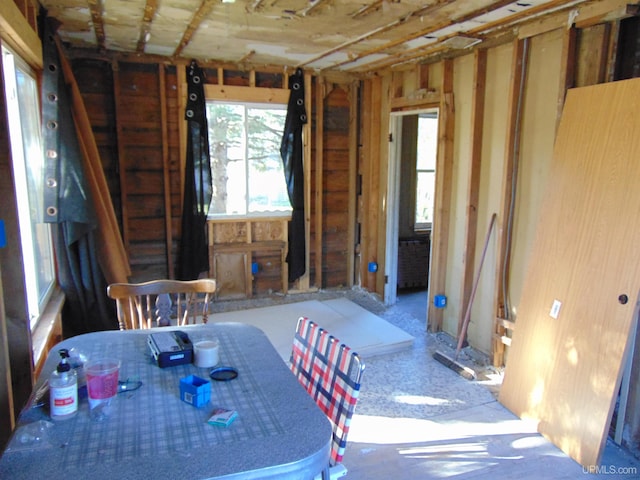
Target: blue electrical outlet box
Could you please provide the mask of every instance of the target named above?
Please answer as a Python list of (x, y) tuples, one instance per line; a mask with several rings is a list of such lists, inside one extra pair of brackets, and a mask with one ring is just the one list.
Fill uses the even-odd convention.
[(6, 247), (6, 234), (5, 225), (3, 220), (0, 220), (0, 248)]
[(440, 294), (434, 296), (434, 306), (437, 308), (443, 308), (445, 307), (447, 302), (447, 297), (444, 295)]

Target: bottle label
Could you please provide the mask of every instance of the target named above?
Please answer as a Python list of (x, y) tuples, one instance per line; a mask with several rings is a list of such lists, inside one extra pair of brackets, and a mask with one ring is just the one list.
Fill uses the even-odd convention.
[(72, 386), (64, 387), (56, 387), (51, 389), (51, 400), (50, 402), (51, 416), (61, 416), (73, 413), (77, 410), (78, 401), (77, 400), (77, 384), (73, 384)]

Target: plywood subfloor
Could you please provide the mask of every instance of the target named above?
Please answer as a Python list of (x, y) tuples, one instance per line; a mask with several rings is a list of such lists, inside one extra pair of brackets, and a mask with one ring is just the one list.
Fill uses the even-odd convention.
[[(499, 400), (519, 417), (536, 420), (540, 432), (583, 466), (593, 466), (599, 463), (620, 379), (623, 357), (640, 287), (640, 223), (637, 218), (640, 211), (640, 134), (640, 119), (636, 102), (640, 96), (640, 79), (569, 90), (556, 141), (552, 170), (518, 311), (514, 335)], [(550, 314), (555, 301), (561, 302), (556, 319)]]
[(340, 298), (322, 301), (313, 300), (266, 307), (219, 313), (209, 315), (209, 322), (241, 322), (250, 324), (262, 329), (285, 361), (289, 360), (296, 324), (299, 317), (306, 316), (320, 325), (341, 341), (352, 348), (364, 358), (397, 351), (412, 347), (414, 337), (347, 299)]

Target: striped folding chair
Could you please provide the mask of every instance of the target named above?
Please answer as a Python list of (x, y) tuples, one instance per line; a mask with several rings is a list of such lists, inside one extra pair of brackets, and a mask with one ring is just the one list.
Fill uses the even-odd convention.
[(353, 351), (314, 322), (303, 316), (298, 321), (291, 356), (291, 369), (305, 389), (333, 424), (333, 435), (331, 447), (331, 459), (322, 476), (323, 480), (341, 477), (347, 473), (346, 468), (341, 464), (345, 449), (347, 436), (359, 394), (361, 378), (365, 366), (358, 354)]

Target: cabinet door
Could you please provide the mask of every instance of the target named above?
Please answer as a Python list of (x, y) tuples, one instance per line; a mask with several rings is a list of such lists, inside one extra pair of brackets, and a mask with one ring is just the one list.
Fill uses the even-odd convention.
[(217, 290), (216, 294), (217, 298), (224, 299), (245, 298), (250, 296), (250, 280), (247, 274), (247, 270), (248, 262), (247, 253), (226, 253), (222, 252), (213, 254), (213, 275), (217, 283)]

